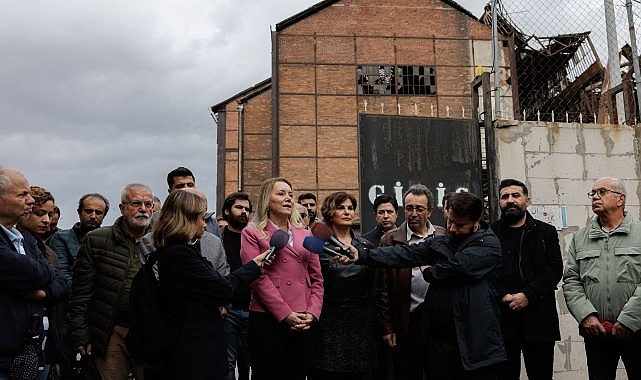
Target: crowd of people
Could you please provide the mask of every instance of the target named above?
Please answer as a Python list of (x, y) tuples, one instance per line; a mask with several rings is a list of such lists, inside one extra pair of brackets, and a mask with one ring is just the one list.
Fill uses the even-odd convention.
[[(595, 218), (572, 236), (565, 272), (556, 228), (531, 216), (527, 209), (531, 202), (527, 186), (521, 181), (506, 178), (499, 185), (500, 218), (490, 225), (483, 222), (483, 201), (468, 191), (446, 194), (440, 211), (429, 187), (415, 183), (402, 196), (403, 223), (397, 226), (400, 198), (379, 194), (372, 207), (377, 227), (360, 235), (355, 229), (357, 198), (343, 190), (329, 194), (319, 203), (313, 193), (295, 194), (292, 182), (282, 177), (264, 180), (254, 206), (247, 193), (235, 192), (227, 195), (218, 218), (209, 210), (205, 194), (196, 188), (194, 173), (181, 166), (167, 175), (168, 194), (163, 204), (148, 185), (134, 183), (123, 186), (118, 206), (121, 216), (110, 226), (101, 226), (111, 204), (99, 193), (82, 194), (77, 205), (78, 221), (68, 230), (56, 226), (60, 214), (53, 195), (43, 187), (30, 185), (26, 177), (16, 169), (0, 165), (0, 380), (97, 378), (107, 380), (146, 379), (363, 380), (520, 379), (522, 360), (529, 379), (553, 379), (555, 343), (560, 337), (555, 290), (562, 279), (564, 299), (584, 339), (590, 379), (614, 379), (620, 358), (631, 380), (641, 376), (641, 224), (625, 211), (626, 189), (621, 180), (609, 177), (597, 180), (588, 194)], [(154, 269), (164, 316), (176, 333), (175, 341), (160, 363), (138, 362), (129, 353), (128, 335), (136, 308), (130, 305), (131, 286), (144, 265)], [(429, 219), (433, 212), (442, 212), (447, 226), (433, 225)], [(312, 251), (307, 243), (317, 238), (326, 241), (321, 252)]]

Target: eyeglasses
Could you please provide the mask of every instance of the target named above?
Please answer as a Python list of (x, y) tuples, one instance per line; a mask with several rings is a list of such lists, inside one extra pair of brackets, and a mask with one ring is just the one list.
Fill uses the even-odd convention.
[(608, 191), (609, 192), (610, 192), (621, 195), (623, 193), (619, 192), (604, 188), (598, 188), (600, 189), (593, 190), (587, 193), (587, 195), (591, 198), (595, 196), (596, 194), (600, 198), (606, 195)]
[(144, 206), (144, 208), (148, 209), (152, 209), (153, 207), (153, 202), (151, 201), (145, 201), (145, 202), (138, 200), (135, 200), (131, 201), (123, 201), (122, 204), (127, 204), (139, 209), (140, 208)]
[(427, 209), (426, 207), (420, 206), (406, 205), (405, 207), (404, 205), (404, 210), (409, 213), (411, 213), (415, 211), (418, 213), (422, 213), (426, 211)]

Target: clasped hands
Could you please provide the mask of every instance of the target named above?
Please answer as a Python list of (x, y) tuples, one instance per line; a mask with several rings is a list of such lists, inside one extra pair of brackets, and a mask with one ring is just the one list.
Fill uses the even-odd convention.
[[(629, 328), (617, 321), (613, 323), (606, 321), (601, 322), (595, 314), (591, 314), (582, 321), (581, 324), (587, 334), (593, 336), (599, 336), (604, 337), (610, 335), (616, 338), (623, 339), (630, 339), (632, 336), (632, 332)], [(611, 325), (611, 332), (610, 330), (608, 325)]]
[(304, 312), (292, 312), (284, 319), (285, 323), (289, 326), (292, 331), (304, 331), (310, 328), (312, 323), (316, 320), (314, 316), (310, 313)]

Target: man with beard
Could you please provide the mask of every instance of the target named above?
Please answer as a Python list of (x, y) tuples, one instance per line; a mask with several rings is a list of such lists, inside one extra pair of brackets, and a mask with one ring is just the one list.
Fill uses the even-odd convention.
[(312, 193), (302, 193), (297, 198), (297, 202), (303, 206), (307, 209), (308, 223), (308, 227), (311, 228), (318, 219), (317, 216), (317, 212), (318, 208), (316, 196)]
[(572, 238), (568, 251), (568, 259), (563, 277), (563, 291), (568, 309), (579, 324), (579, 334), (584, 337), (589, 379), (615, 379), (619, 360), (623, 361), (628, 379), (641, 379), (641, 366), (639, 360), (641, 354), (641, 222), (634, 220), (630, 212), (624, 211), (627, 197), (625, 185), (619, 178), (605, 177), (596, 181), (589, 194), (592, 210), (596, 216), (587, 226), (578, 230)]
[(77, 210), (79, 218), (79, 222), (75, 223), (71, 229), (57, 231), (51, 238), (49, 245), (51, 249), (55, 252), (58, 260), (60, 269), (67, 279), (67, 283), (71, 288), (72, 276), (72, 270), (81, 243), (86, 233), (100, 227), (109, 210), (109, 202), (103, 195), (96, 193), (90, 193), (82, 196), (79, 201)]
[(522, 351), (528, 379), (537, 380), (552, 380), (553, 371), (554, 345), (560, 339), (559, 322), (556, 306), (555, 291), (562, 275), (563, 267), (558, 235), (554, 227), (544, 222), (534, 219), (527, 209), (530, 204), (530, 199), (526, 185), (514, 179), (503, 179), (499, 186), (499, 203), (501, 210), (501, 218), (490, 226), (500, 240), (503, 254), (502, 261), (502, 285), (501, 300), (502, 330), (508, 361), (501, 367), (499, 379), (516, 380), (520, 379)]
[(78, 252), (73, 272), (73, 285), (68, 317), (71, 330), (70, 340), (72, 345), (82, 356), (90, 356), (104, 379), (127, 380), (130, 372), (135, 369), (126, 351), (124, 339), (128, 331), (129, 317), (129, 293), (132, 281), (140, 267), (140, 247), (139, 242), (148, 230), (153, 206), (153, 192), (149, 186), (134, 183), (126, 185), (121, 192), (121, 201), (119, 205), (121, 215), (112, 226), (99, 228), (87, 233)]
[[(448, 235), (437, 236), (414, 245), (404, 245), (371, 249), (364, 247), (357, 249), (346, 244), (356, 263), (380, 267), (407, 268), (420, 266), (425, 280), (430, 283), (425, 299), (424, 310), (421, 360), (428, 379), (493, 380), (497, 378), (499, 364), (506, 360), (500, 328), (499, 301), (496, 297), (501, 256), (500, 244), (497, 237), (481, 220), (483, 205), (482, 200), (472, 193), (461, 192), (453, 194), (449, 201), (449, 210), (447, 224)], [(344, 256), (335, 258), (343, 264), (350, 264), (350, 259)]]
[[(228, 380), (235, 380), (236, 365), (238, 364), (239, 380), (245, 380), (249, 379), (250, 360), (248, 342), (249, 320), (249, 306), (251, 295), (250, 288), (239, 292), (233, 297), (227, 314), (223, 320), (223, 327), (227, 341), (228, 363)], [(241, 192), (234, 192), (226, 197), (222, 209), (223, 217), (228, 224), (221, 232), (225, 253), (232, 272), (242, 266), (240, 254), (241, 242), (241, 232), (247, 226), (252, 207), (248, 194)]]

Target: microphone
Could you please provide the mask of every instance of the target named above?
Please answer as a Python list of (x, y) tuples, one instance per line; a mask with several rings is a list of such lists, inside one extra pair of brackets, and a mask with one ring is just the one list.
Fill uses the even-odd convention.
[(265, 261), (273, 259), (275, 255), (276, 251), (282, 249), (288, 243), (289, 239), (289, 234), (281, 230), (277, 230), (270, 238), (270, 247), (269, 251), (264, 260)]
[(350, 252), (346, 249), (344, 244), (335, 237), (333, 235), (331, 228), (325, 224), (320, 222), (315, 222), (311, 229), (313, 236), (325, 242), (331, 242), (331, 244), (340, 248), (341, 254), (351, 257)]
[(309, 251), (316, 254), (325, 253), (331, 256), (343, 256), (338, 252), (333, 250), (325, 245), (325, 242), (313, 236), (306, 236), (303, 242), (303, 247)]

